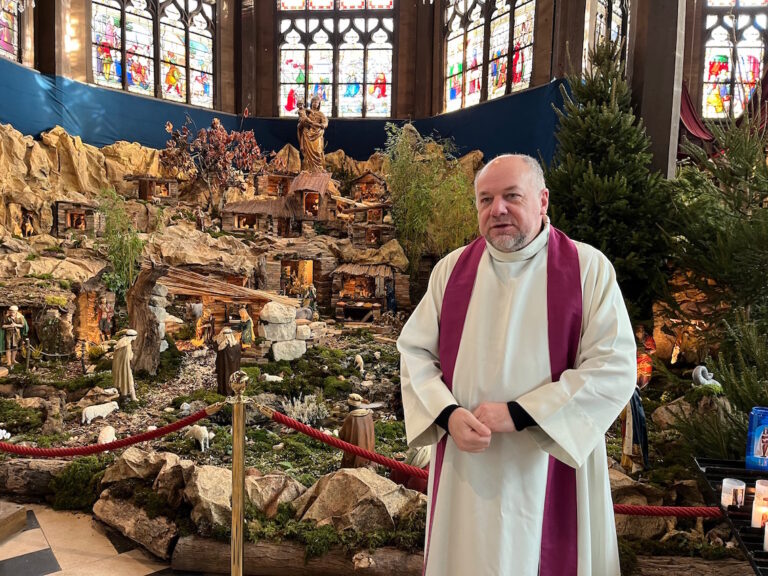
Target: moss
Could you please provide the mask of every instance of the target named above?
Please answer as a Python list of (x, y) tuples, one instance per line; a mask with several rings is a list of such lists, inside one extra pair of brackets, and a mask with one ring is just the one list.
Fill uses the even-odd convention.
[(103, 457), (90, 456), (74, 460), (56, 476), (52, 480), (49, 487), (53, 493), (52, 504), (55, 510), (81, 510), (90, 512), (94, 504), (98, 500), (100, 492), (100, 482), (106, 468), (112, 463), (113, 457), (109, 456)]
[(388, 457), (392, 457), (394, 453), (407, 451), (407, 444), (405, 436), (405, 426), (403, 421), (393, 421), (380, 421), (375, 423), (376, 451)]
[(36, 254), (34, 253), (30, 253), (26, 256), (25, 260), (28, 261), (34, 261), (38, 259), (40, 257)]
[(174, 332), (174, 340), (189, 340), (193, 339), (196, 335), (195, 329), (192, 325), (188, 324), (184, 324), (183, 326)]
[(624, 576), (635, 576), (640, 574), (638, 562), (636, 553), (628, 542), (623, 537), (619, 537), (618, 539), (621, 574)]
[[(728, 548), (720, 546), (714, 546), (703, 540), (694, 540), (681, 533), (673, 536), (662, 542), (657, 540), (638, 540), (626, 538), (619, 538), (620, 553), (624, 552), (629, 559), (631, 554), (649, 556), (678, 556), (699, 557), (709, 560), (715, 560), (727, 558), (742, 558), (742, 552), (737, 548)], [(625, 574), (623, 563), (622, 565), (622, 574)]]
[(156, 376), (151, 376), (145, 371), (140, 371), (135, 374), (136, 380), (141, 380), (149, 383), (166, 382), (175, 379), (179, 372), (183, 358), (183, 353), (179, 351), (175, 344), (175, 340), (170, 335), (166, 335), (165, 339), (168, 343), (168, 349), (160, 354), (159, 363)]
[(66, 308), (68, 303), (67, 297), (60, 296), (48, 295), (45, 298), (45, 302), (47, 306), (56, 307)]
[(28, 432), (38, 429), (42, 426), (43, 419), (41, 411), (31, 408), (24, 408), (14, 401), (5, 399), (0, 399), (0, 426), (13, 435), (21, 433)]
[(113, 378), (111, 372), (102, 372), (91, 375), (86, 375), (80, 376), (66, 380), (59, 380), (51, 382), (51, 385), (59, 389), (73, 392), (84, 389), (90, 389), (97, 386), (103, 389), (113, 387)]
[(716, 385), (704, 385), (702, 386), (698, 386), (691, 389), (684, 395), (685, 399), (689, 404), (694, 405), (698, 404), (703, 398), (723, 396), (723, 388)]
[(48, 448), (62, 445), (71, 435), (64, 433), (55, 433), (53, 434), (41, 435), (31, 434), (24, 434), (20, 436), (22, 440), (34, 442), (39, 448)]
[(290, 540), (305, 545), (305, 560), (323, 555), (335, 547), (341, 547), (348, 552), (364, 549), (372, 550), (384, 546), (392, 546), (411, 552), (422, 551), (426, 524), (426, 509), (421, 509), (418, 513), (400, 521), (394, 530), (379, 530), (366, 533), (360, 533), (349, 530), (339, 532), (331, 525), (318, 526), (313, 522), (295, 520), (295, 511), (289, 503), (279, 505), (275, 518), (269, 519), (253, 507), (249, 507), (245, 510), (248, 521), (247, 538), (254, 543), (263, 540), (275, 541)]
[(102, 347), (98, 346), (90, 346), (87, 350), (88, 360), (92, 363), (96, 363), (105, 355), (105, 351)]
[(62, 279), (58, 281), (59, 287), (64, 290), (69, 290), (71, 289), (71, 285), (70, 281), (63, 279)]

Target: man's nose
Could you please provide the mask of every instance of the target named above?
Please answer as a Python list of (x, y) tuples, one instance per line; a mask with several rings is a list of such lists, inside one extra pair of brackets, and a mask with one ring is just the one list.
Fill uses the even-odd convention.
[(494, 197), (491, 208), (491, 215), (495, 217), (504, 215), (508, 213), (503, 197)]

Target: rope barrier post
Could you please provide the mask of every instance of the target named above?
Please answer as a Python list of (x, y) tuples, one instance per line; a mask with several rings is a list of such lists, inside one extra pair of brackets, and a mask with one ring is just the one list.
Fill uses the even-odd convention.
[(25, 341), (26, 349), (26, 372), (29, 372), (31, 354), (30, 339), (26, 337)]
[(232, 456), (232, 518), (231, 541), (231, 576), (243, 576), (244, 519), (244, 506), (245, 476), (244, 461), (245, 439), (245, 400), (243, 395), (247, 382), (247, 376), (241, 372), (236, 372), (230, 380), (235, 396), (232, 401), (233, 413), (232, 441), (233, 445)]

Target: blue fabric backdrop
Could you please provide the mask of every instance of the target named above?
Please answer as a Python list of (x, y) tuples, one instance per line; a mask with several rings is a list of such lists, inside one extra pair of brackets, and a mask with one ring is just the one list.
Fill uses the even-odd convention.
[[(100, 147), (121, 140), (135, 141), (154, 148), (163, 148), (168, 135), (164, 132), (165, 121), (171, 121), (176, 127), (182, 124), (188, 114), (199, 127), (208, 126), (215, 115), (229, 129), (239, 128), (241, 117), (220, 112), (215, 112), (89, 85), (63, 78), (46, 76), (0, 57), (0, 123), (9, 123), (23, 133), (35, 136), (58, 125), (90, 144)], [(414, 121), (416, 128), (423, 134), (436, 134), (454, 139), (461, 154), (477, 148), (484, 152), (486, 160), (504, 152), (526, 153), (550, 161), (555, 149), (554, 133), (557, 121), (552, 105), (561, 106), (560, 82), (553, 83), (452, 113)], [(354, 158), (363, 159), (384, 146), (386, 121), (373, 119), (331, 119), (326, 138), (326, 151), (341, 149)], [(242, 121), (243, 129), (253, 129), (263, 150), (278, 150), (286, 143), (297, 145), (296, 119), (249, 118)]]

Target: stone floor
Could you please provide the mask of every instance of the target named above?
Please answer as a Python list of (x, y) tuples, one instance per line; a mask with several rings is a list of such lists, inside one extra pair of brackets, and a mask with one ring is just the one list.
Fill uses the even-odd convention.
[[(22, 532), (0, 544), (0, 576), (43, 576), (51, 574), (63, 576), (193, 576), (192, 574), (173, 571), (168, 563), (163, 563), (142, 550), (129, 540), (105, 528), (86, 514), (55, 511), (48, 507), (29, 503), (26, 528)], [(747, 563), (733, 560), (717, 562), (708, 562), (693, 558), (663, 557), (638, 557), (642, 576), (748, 576), (753, 573)]]
[(106, 531), (89, 515), (67, 512), (57, 512), (48, 507), (30, 504), (28, 508), (26, 529), (0, 544), (0, 576), (42, 576), (50, 574), (61, 576), (139, 576), (180, 574), (171, 570), (168, 564), (159, 561), (135, 546), (131, 541)]

